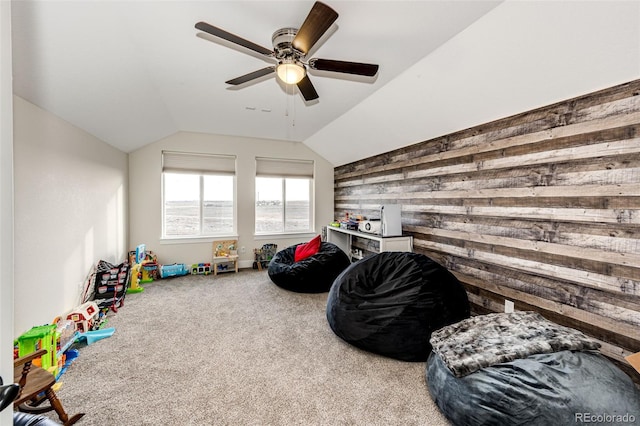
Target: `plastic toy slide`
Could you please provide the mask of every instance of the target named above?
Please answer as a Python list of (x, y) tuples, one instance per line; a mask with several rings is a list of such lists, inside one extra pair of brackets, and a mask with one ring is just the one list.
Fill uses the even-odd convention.
[(115, 328), (111, 327), (111, 328), (102, 329), (98, 330), (83, 332), (79, 334), (76, 340), (78, 342), (82, 342), (80, 341), (86, 340), (87, 346), (97, 341), (111, 336), (115, 332)]

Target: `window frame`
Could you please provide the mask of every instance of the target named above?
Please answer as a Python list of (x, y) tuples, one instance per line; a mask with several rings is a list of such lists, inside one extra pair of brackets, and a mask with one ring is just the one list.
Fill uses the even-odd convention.
[[(256, 157), (256, 174), (254, 178), (254, 233), (255, 237), (298, 235), (303, 235), (310, 234), (315, 232), (315, 162), (311, 160), (277, 159)], [(277, 178), (281, 179), (283, 212), (282, 226), (281, 231), (257, 231), (258, 218), (257, 205), (257, 184), (258, 178)], [(308, 215), (309, 227), (304, 230), (287, 230), (287, 188), (286, 179), (308, 179), (308, 184), (309, 208)], [(278, 171), (278, 169), (283, 170), (288, 171)]]
[[(200, 153), (167, 151), (162, 151), (161, 190), (161, 241), (197, 240), (211, 240), (224, 237), (237, 237), (238, 222), (237, 211), (237, 189), (236, 156)], [(166, 228), (166, 177), (167, 173), (176, 174), (183, 174), (198, 177), (199, 231), (197, 235), (166, 235)], [(205, 216), (205, 176), (232, 176), (232, 230), (214, 234), (204, 234)], [(208, 168), (202, 166), (202, 160), (211, 159), (214, 163), (214, 167)], [(180, 156), (186, 160), (181, 162)]]

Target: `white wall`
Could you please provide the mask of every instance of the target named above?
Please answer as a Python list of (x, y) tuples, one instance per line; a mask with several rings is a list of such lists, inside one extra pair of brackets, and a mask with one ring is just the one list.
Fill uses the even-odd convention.
[[(337, 166), (505, 117), (637, 79), (640, 75), (640, 1), (506, 1), (494, 9), (351, 110), (303, 142)], [(357, 128), (358, 138), (352, 137)]]
[[(12, 77), (11, 32), (11, 2), (0, 1), (0, 375), (5, 383), (10, 383), (13, 379), (12, 343), (14, 338), (13, 333), (13, 217), (13, 148), (12, 123), (13, 119), (12, 106)], [(0, 425), (12, 424), (12, 411), (10, 407), (0, 413)]]
[(211, 239), (196, 242), (174, 243), (161, 240), (161, 151), (167, 150), (204, 153), (237, 155), (237, 168), (236, 181), (237, 188), (238, 246), (246, 248), (246, 253), (240, 253), (240, 267), (251, 267), (253, 260), (253, 250), (269, 242), (277, 243), (279, 250), (292, 244), (308, 240), (313, 235), (301, 235), (278, 239), (272, 238), (264, 239), (254, 238), (254, 229), (255, 157), (306, 159), (315, 160), (315, 232), (320, 233), (323, 225), (327, 225), (333, 218), (333, 166), (301, 143), (184, 132), (180, 132), (133, 152), (129, 155), (130, 197), (130, 238), (132, 249), (135, 245), (143, 243), (158, 256), (158, 262), (162, 264), (207, 262), (211, 260), (212, 248)]
[(63, 315), (81, 302), (81, 292), (86, 278), (92, 266), (102, 259), (114, 263), (122, 262), (127, 256), (127, 207), (128, 163), (127, 155), (57, 117), (14, 95), (15, 267), (15, 321), (14, 328), (16, 337), (33, 326), (49, 323), (58, 315)]

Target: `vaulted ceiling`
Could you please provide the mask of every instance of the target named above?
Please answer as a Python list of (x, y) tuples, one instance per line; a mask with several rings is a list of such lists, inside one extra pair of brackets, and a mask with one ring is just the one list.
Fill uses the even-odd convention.
[[(241, 86), (227, 86), (226, 81), (274, 63), (262, 56), (194, 29), (195, 22), (204, 21), (270, 49), (272, 33), (282, 27), (299, 27), (313, 6), (314, 1), (142, 1), (132, 0), (42, 1), (22, 0), (12, 2), (14, 93), (127, 153), (179, 131), (186, 131), (304, 142), (336, 165), (390, 149), (395, 146), (375, 146), (381, 119), (370, 112), (389, 99), (391, 105), (407, 101), (412, 111), (418, 106), (425, 115), (404, 112), (395, 120), (399, 144), (409, 144), (430, 135), (429, 131), (402, 133), (404, 117), (417, 121), (432, 115), (435, 105), (445, 106), (464, 119), (464, 111), (446, 103), (437, 89), (458, 86), (462, 92), (447, 94), (455, 100), (470, 92), (466, 84), (481, 88), (484, 81), (502, 103), (488, 115), (476, 114), (453, 124), (442, 120), (430, 127), (434, 133), (456, 130), (476, 122), (514, 112), (543, 100), (522, 92), (524, 103), (512, 105), (505, 93), (514, 92), (508, 84), (501, 93), (492, 78), (503, 79), (495, 69), (516, 66), (539, 51), (517, 51), (526, 41), (508, 39), (520, 31), (518, 19), (510, 23), (509, 10), (502, 1), (359, 1), (325, 0), (340, 16), (307, 56), (379, 64), (379, 73), (373, 78), (310, 70), (309, 75), (320, 97), (317, 101), (305, 102), (297, 90), (281, 83), (272, 75)], [(515, 57), (501, 58), (499, 64), (483, 62), (483, 57), (496, 61), (501, 52), (492, 52), (493, 44), (512, 43)], [(468, 30), (479, 23), (489, 28), (506, 27), (484, 40)], [(463, 36), (482, 44), (482, 49), (455, 50), (457, 40)], [(442, 64), (443, 46), (451, 46), (446, 68)], [(622, 75), (605, 78), (615, 83), (633, 72), (625, 69)], [(626, 28), (638, 21), (638, 17), (614, 24)], [(545, 46), (551, 52), (563, 48), (564, 40), (556, 40), (556, 46)], [(539, 93), (541, 83), (534, 77), (531, 93)], [(543, 11), (551, 25), (565, 25)], [(334, 154), (352, 140), (355, 145), (341, 154)], [(598, 10), (588, 12), (597, 26)], [(358, 142), (358, 133), (375, 144)], [(532, 11), (519, 11), (516, 16), (536, 15)], [(527, 28), (533, 38), (539, 38), (534, 28)], [(371, 149), (366, 153), (358, 153), (363, 145)], [(620, 17), (630, 12), (617, 7)], [(563, 28), (554, 26), (551, 37)], [(484, 76), (493, 75), (477, 81), (471, 76)], [(538, 3), (512, 1), (516, 5)], [(469, 104), (479, 111), (482, 105)], [(447, 76), (460, 80), (453, 84)], [(422, 99), (414, 99), (413, 89)], [(638, 36), (630, 29), (628, 37)]]
[(272, 33), (279, 28), (300, 26), (313, 5), (312, 1), (19, 1), (13, 3), (14, 89), (16, 94), (76, 125), (119, 149), (128, 152), (180, 130), (297, 141), (302, 141), (350, 109), (493, 8), (498, 2), (476, 1), (376, 2), (327, 0), (340, 16), (308, 56), (380, 64), (377, 77), (365, 78), (327, 72), (311, 71), (310, 76), (320, 97), (316, 102), (305, 103), (297, 89), (280, 84), (273, 76), (240, 87), (228, 86), (225, 81), (272, 64), (252, 51), (234, 46), (195, 29), (196, 22), (204, 21), (270, 49)]

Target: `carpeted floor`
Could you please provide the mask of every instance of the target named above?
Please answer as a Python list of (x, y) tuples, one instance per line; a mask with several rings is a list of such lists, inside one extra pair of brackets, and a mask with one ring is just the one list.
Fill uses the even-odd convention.
[(409, 363), (386, 358), (356, 349), (335, 336), (328, 325), (325, 314), (327, 294), (299, 294), (286, 291), (272, 284), (265, 271), (242, 270), (237, 274), (177, 277), (146, 284), (144, 293), (127, 295), (124, 306), (110, 317), (106, 327), (116, 327), (114, 335), (82, 348), (79, 357), (61, 378), (62, 387), (57, 393), (69, 413), (86, 412), (79, 425), (449, 425), (429, 396), (425, 382), (424, 363)]

